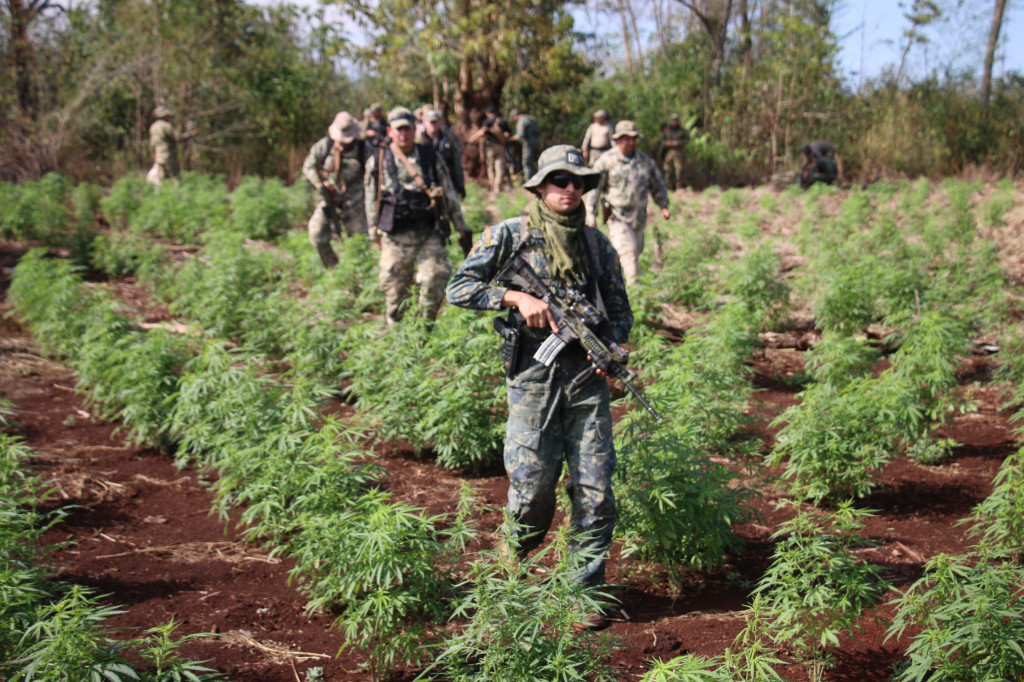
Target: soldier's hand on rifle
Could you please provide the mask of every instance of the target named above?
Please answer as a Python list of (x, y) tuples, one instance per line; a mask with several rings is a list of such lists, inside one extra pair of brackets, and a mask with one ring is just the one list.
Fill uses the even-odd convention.
[(516, 307), (525, 319), (527, 326), (534, 328), (541, 328), (550, 327), (553, 333), (558, 333), (559, 329), (547, 303), (527, 293), (513, 290), (507, 290), (501, 302), (506, 307)]
[[(596, 375), (605, 379), (610, 382), (612, 381), (612, 377), (607, 373), (599, 368), (595, 366), (594, 371)], [(588, 354), (587, 358), (589, 362), (593, 362), (592, 357)]]

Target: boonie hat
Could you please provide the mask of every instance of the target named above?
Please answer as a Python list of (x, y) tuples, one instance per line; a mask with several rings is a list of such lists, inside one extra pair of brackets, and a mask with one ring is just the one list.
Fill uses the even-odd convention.
[(618, 139), (624, 136), (636, 137), (638, 138), (643, 136), (638, 130), (634, 121), (627, 120), (623, 120), (616, 123), (614, 134), (612, 135), (613, 139)]
[(680, 121), (680, 117), (679, 114), (673, 113), (670, 117), (670, 122), (674, 122), (678, 123)]
[(344, 111), (337, 114), (328, 129), (328, 134), (331, 139), (345, 144), (349, 144), (359, 137), (361, 130), (360, 124), (352, 115)]
[(394, 128), (409, 127), (414, 126), (415, 120), (412, 112), (407, 107), (396, 107), (389, 112), (388, 117), (388, 125)]
[(153, 118), (157, 119), (172, 116), (172, 112), (171, 109), (164, 105), (158, 105), (154, 110), (152, 114)]
[(523, 187), (536, 194), (535, 188), (542, 184), (548, 175), (561, 170), (581, 177), (584, 182), (584, 193), (596, 189), (602, 172), (587, 167), (580, 149), (571, 145), (555, 145), (543, 151), (538, 158), (539, 170), (528, 180), (524, 183)]

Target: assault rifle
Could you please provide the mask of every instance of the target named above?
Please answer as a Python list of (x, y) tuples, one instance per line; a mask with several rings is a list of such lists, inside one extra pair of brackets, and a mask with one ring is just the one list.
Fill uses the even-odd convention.
[(640, 390), (634, 383), (637, 379), (637, 372), (626, 367), (628, 352), (613, 342), (605, 340), (595, 331), (605, 320), (601, 313), (578, 291), (569, 288), (565, 297), (559, 296), (543, 282), (523, 256), (524, 242), (513, 253), (507, 263), (497, 275), (496, 280), (517, 283), (525, 291), (546, 303), (559, 330), (548, 337), (532, 357), (545, 366), (549, 366), (568, 343), (577, 339), (587, 353), (592, 365), (573, 378), (573, 385), (580, 385), (598, 370), (618, 379), (636, 398), (643, 407), (659, 421), (663, 418), (645, 398)]

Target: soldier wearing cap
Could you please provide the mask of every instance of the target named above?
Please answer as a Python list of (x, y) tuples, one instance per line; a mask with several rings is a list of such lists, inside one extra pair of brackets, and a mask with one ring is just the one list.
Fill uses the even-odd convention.
[(446, 125), (444, 116), (440, 111), (433, 109), (427, 109), (423, 116), (423, 123), (424, 129), (422, 135), (416, 141), (425, 144), (429, 142), (444, 160), (457, 193), (460, 198), (465, 198), (465, 188), (464, 169), (462, 163), (462, 146), (454, 132)]
[(362, 137), (374, 145), (379, 144), (386, 135), (386, 124), (383, 117), (383, 109), (381, 103), (372, 103), (364, 113), (364, 117), (361, 126)]
[(347, 112), (339, 112), (329, 127), (327, 136), (317, 141), (311, 148), (303, 164), (303, 175), (320, 195), (308, 224), (309, 239), (326, 268), (332, 268), (339, 262), (330, 242), (334, 233), (340, 234), (340, 224), (348, 235), (367, 234), (363, 179), (364, 169), (370, 153), (369, 145), (360, 138), (361, 129), (359, 121)]
[(196, 134), (193, 130), (179, 135), (170, 122), (173, 113), (167, 106), (159, 105), (154, 110), (152, 115), (154, 120), (149, 129), (149, 143), (153, 152), (154, 162), (145, 179), (158, 187), (166, 179), (176, 180), (180, 174), (178, 150), (178, 144), (192, 138)]
[(409, 108), (397, 107), (388, 113), (387, 144), (380, 146), (368, 161), (365, 174), (366, 214), (371, 236), (381, 246), (379, 284), (385, 296), (387, 322), (389, 327), (402, 318), (412, 285), (418, 285), (420, 302), (431, 319), (436, 315), (443, 298), (445, 285), (452, 271), (446, 248), (451, 223), (464, 230), (457, 196), (444, 161), (432, 145), (415, 143), (415, 119)]
[(512, 139), (520, 143), (522, 152), (522, 163), (524, 180), (535, 176), (537, 169), (537, 156), (540, 150), (541, 134), (539, 124), (534, 116), (513, 110), (510, 116), (511, 120), (516, 123), (516, 129)]
[(679, 114), (672, 114), (667, 125), (663, 126), (661, 142), (662, 154), (662, 166), (667, 187), (671, 190), (680, 189), (684, 187), (683, 177), (685, 161), (685, 147), (690, 138), (688, 130), (681, 125)]
[(610, 122), (610, 116), (606, 110), (600, 109), (593, 114), (592, 121), (585, 134), (581, 148), (585, 160), (589, 166), (593, 167), (602, 154), (610, 149), (612, 145), (612, 137), (614, 130)]
[(668, 192), (661, 174), (653, 160), (635, 147), (641, 135), (633, 121), (623, 120), (616, 125), (613, 138), (617, 147), (603, 155), (593, 169), (601, 174), (596, 190), (588, 196), (588, 216), (595, 216), (603, 198), (610, 212), (606, 219), (611, 240), (618, 253), (627, 283), (635, 284), (640, 271), (639, 258), (644, 246), (644, 232), (646, 227), (648, 196), (661, 208), (661, 217), (666, 219), (670, 218)]
[[(616, 515), (611, 479), (615, 464), (608, 381), (594, 374), (577, 386), (572, 382), (589, 364), (585, 350), (575, 341), (562, 350), (549, 367), (534, 360), (532, 355), (557, 326), (546, 303), (529, 294), (493, 280), (515, 250), (526, 242), (525, 258), (540, 277), (555, 289), (575, 288), (604, 311), (607, 322), (602, 332), (617, 343), (625, 342), (634, 322), (618, 258), (609, 240), (596, 229), (586, 226), (582, 195), (596, 186), (600, 174), (586, 166), (581, 150), (569, 145), (556, 145), (540, 154), (538, 172), (523, 184), (535, 196), (528, 205), (526, 214), (487, 228), (448, 285), (446, 298), (454, 305), (481, 310), (508, 310), (507, 324), (519, 330), (520, 350), (506, 368), (509, 412), (503, 461), (510, 481), (507, 508), (519, 525), (515, 544), (521, 557), (540, 545), (552, 521), (556, 502), (556, 489), (565, 461), (569, 474), (573, 552), (587, 549), (576, 577), (583, 584), (602, 584)], [(600, 625), (600, 620), (590, 619), (585, 626)]]

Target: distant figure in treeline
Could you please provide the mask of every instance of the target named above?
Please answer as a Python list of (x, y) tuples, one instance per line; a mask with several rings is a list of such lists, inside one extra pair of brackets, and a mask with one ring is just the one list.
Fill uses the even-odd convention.
[(540, 150), (541, 140), (541, 131), (536, 118), (532, 115), (513, 110), (510, 117), (517, 125), (513, 139), (520, 143), (522, 154), (522, 164), (524, 181), (533, 177), (537, 171), (537, 158)]
[(681, 125), (679, 114), (672, 114), (667, 125), (661, 127), (662, 170), (667, 187), (671, 190), (682, 189), (684, 185), (685, 147), (690, 139), (688, 130)]
[(586, 131), (581, 147), (582, 153), (585, 161), (589, 167), (593, 168), (600, 156), (611, 148), (614, 129), (611, 122), (609, 113), (603, 109), (599, 109), (592, 115), (592, 122)]
[[(483, 140), (485, 164), (490, 182), (490, 188), (492, 195), (499, 193), (503, 187), (505, 178), (509, 175), (506, 157), (506, 146), (512, 138), (512, 131), (505, 119), (501, 117), (496, 107), (492, 105), (485, 110), (487, 115), (480, 128), (469, 137), (468, 142), (472, 144)], [(508, 187), (511, 191), (511, 182)]]
[(838, 167), (835, 156), (835, 148), (829, 141), (818, 139), (801, 147), (801, 152), (806, 158), (800, 172), (800, 184), (805, 189), (816, 183), (832, 184), (838, 176)]
[(174, 113), (167, 106), (159, 105), (154, 110), (152, 115), (155, 120), (149, 128), (149, 143), (153, 153), (154, 162), (147, 174), (146, 180), (159, 187), (165, 179), (177, 179), (180, 174), (180, 169), (178, 151), (178, 144), (192, 138), (196, 133), (190, 130), (183, 134), (179, 135), (170, 121)]

